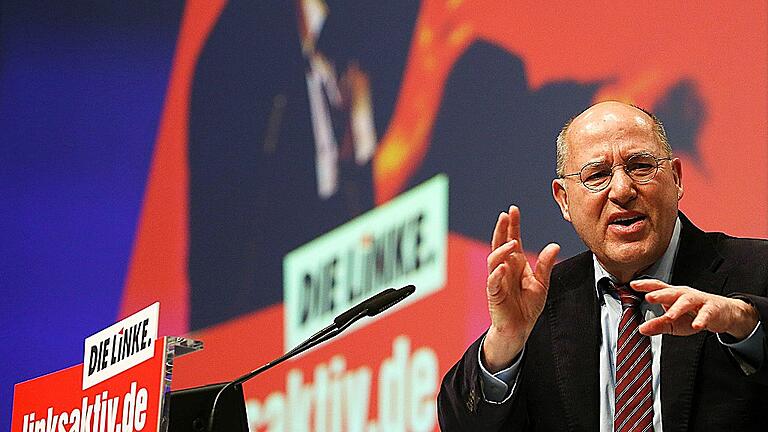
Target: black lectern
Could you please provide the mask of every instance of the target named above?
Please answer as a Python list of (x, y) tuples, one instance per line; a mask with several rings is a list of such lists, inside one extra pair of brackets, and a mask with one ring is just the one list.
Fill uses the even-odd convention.
[[(227, 383), (221, 383), (170, 392), (169, 400), (170, 406), (168, 432), (206, 432), (214, 400), (219, 392)], [(248, 432), (248, 426), (243, 393), (241, 384), (228, 387), (221, 395), (217, 404), (213, 430), (207, 432)]]

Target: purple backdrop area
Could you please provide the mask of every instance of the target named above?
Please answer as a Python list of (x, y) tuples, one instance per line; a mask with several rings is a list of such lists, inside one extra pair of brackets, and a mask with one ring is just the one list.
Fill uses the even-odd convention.
[(0, 408), (1, 430), (10, 428), (13, 383), (82, 362), (82, 338), (115, 320), (143, 193), (183, 9), (183, 1), (80, 2), (3, 2), (0, 11), (0, 228), (0, 286), (4, 295), (0, 308)]

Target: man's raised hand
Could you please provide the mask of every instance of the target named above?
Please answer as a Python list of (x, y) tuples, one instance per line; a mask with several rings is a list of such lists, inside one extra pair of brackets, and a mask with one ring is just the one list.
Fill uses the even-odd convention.
[(511, 206), (508, 213), (502, 212), (499, 216), (493, 234), (490, 253), (487, 259), (488, 273), (486, 292), (491, 320), (491, 325), (483, 344), (483, 354), (485, 366), (493, 373), (508, 366), (521, 351), (535, 323), (542, 311), (545, 303), (550, 281), (550, 277), (560, 246), (554, 243), (549, 244), (539, 253), (535, 269), (532, 269), (525, 256), (520, 235), (520, 210), (515, 206)]

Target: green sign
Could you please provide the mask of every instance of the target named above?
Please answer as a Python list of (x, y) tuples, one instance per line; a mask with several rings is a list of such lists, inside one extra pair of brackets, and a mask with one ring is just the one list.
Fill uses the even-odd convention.
[(332, 322), (333, 318), (359, 302), (389, 287), (397, 288), (410, 284), (416, 285), (416, 292), (407, 299), (412, 302), (443, 288), (446, 276), (446, 258), (448, 223), (448, 178), (441, 174), (402, 194), (393, 200), (362, 215), (287, 254), (284, 263), (285, 348), (290, 349)]

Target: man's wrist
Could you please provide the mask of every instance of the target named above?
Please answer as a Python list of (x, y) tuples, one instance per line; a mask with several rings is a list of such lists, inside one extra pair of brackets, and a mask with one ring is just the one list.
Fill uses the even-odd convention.
[(526, 338), (523, 336), (507, 336), (499, 332), (492, 326), (491, 326), (482, 345), (481, 356), (483, 363), (487, 369), (492, 374), (507, 368), (512, 364), (522, 350)]
[(520, 370), (524, 349), (518, 355), (509, 367), (495, 373), (491, 373), (485, 366), (485, 362), (482, 358), (482, 347), (486, 341), (484, 336), (477, 354), (480, 370), (481, 388), (485, 401), (491, 404), (501, 404), (507, 402), (512, 395), (517, 384), (517, 381)]
[(750, 303), (740, 298), (734, 298), (731, 300), (735, 303), (737, 310), (737, 318), (734, 322), (733, 328), (726, 333), (731, 336), (737, 341), (743, 340), (753, 332), (759, 321), (759, 314), (756, 308)]

